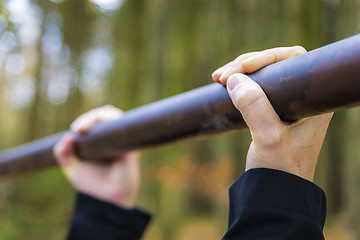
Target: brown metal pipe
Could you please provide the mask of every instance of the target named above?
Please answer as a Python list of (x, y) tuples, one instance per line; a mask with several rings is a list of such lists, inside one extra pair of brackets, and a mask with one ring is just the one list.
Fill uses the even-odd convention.
[[(240, 114), (233, 105), (224, 86), (217, 84), (212, 84), (126, 112), (121, 119), (98, 125), (87, 134), (76, 137), (77, 152), (84, 159), (104, 159), (119, 155), (130, 150), (155, 146), (186, 138), (200, 136), (206, 136), (223, 132), (242, 129), (246, 126)], [(360, 34), (354, 36), (284, 61), (269, 66), (250, 75), (263, 89), (281, 118), (290, 121), (327, 112), (340, 110), (360, 105)], [(52, 148), (64, 133), (55, 135), (0, 153), (0, 177), (32, 170), (36, 170), (55, 165)]]

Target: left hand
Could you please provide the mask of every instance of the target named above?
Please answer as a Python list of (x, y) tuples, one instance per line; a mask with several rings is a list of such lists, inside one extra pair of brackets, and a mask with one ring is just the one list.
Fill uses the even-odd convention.
[[(65, 135), (61, 141), (54, 147), (54, 153), (56, 158), (64, 173), (77, 190), (92, 196), (119, 206), (129, 208), (134, 208), (140, 183), (139, 156), (138, 152), (131, 152), (108, 163), (95, 163), (80, 159), (74, 154), (74, 137), (71, 133)], [(105, 106), (90, 111), (82, 115), (75, 120), (71, 126), (71, 131), (81, 134), (85, 133), (99, 123), (108, 121), (120, 118), (123, 114), (121, 110), (111, 106)]]

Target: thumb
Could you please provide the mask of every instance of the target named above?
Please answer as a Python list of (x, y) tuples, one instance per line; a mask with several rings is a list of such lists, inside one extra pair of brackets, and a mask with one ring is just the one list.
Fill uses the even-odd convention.
[(263, 91), (259, 85), (247, 76), (243, 74), (238, 73), (230, 76), (227, 82), (227, 89), (230, 97), (234, 105), (242, 114), (243, 118), (250, 130), (254, 141), (263, 142), (273, 138), (273, 136), (277, 136), (283, 125), (282, 121), (277, 114)]

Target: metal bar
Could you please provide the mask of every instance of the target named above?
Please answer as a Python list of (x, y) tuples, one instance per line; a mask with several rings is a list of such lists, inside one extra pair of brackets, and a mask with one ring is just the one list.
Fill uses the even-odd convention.
[[(121, 119), (99, 125), (83, 136), (76, 135), (77, 154), (86, 159), (107, 159), (131, 150), (151, 147), (191, 137), (204, 136), (242, 129), (246, 127), (241, 115), (234, 107), (224, 86), (217, 84), (212, 84), (187, 92), (126, 112)], [(264, 90), (277, 112), (283, 120), (294, 120), (327, 112), (340, 110), (360, 105), (360, 34), (351, 37), (304, 54), (266, 67), (250, 75)], [(42, 169), (56, 164), (52, 154), (52, 148), (64, 133), (61, 133), (0, 153), (0, 176), (12, 175), (26, 171)]]

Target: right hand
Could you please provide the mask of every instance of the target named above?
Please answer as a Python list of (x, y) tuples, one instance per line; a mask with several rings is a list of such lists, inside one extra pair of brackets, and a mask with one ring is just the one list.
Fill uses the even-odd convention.
[(250, 130), (253, 140), (248, 151), (246, 162), (246, 170), (254, 168), (268, 168), (285, 171), (296, 175), (311, 181), (313, 180), (317, 159), (330, 121), (332, 117), (333, 113), (329, 113), (299, 120), (289, 124), (281, 121), (265, 94), (259, 85), (243, 73), (250, 73), (268, 65), (306, 52), (304, 48), (297, 46), (288, 48), (278, 48), (241, 55), (236, 59), (213, 73), (213, 77), (214, 81), (227, 85), (227, 89), (234, 105), (241, 113)]

